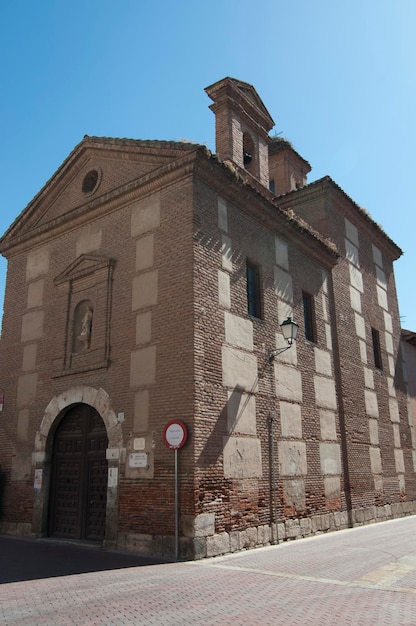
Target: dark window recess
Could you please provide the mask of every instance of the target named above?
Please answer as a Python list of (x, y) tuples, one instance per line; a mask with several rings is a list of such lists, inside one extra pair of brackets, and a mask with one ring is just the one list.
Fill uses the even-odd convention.
[(303, 308), (304, 316), (305, 338), (310, 341), (316, 343), (317, 338), (316, 333), (315, 311), (314, 306), (314, 299), (312, 295), (303, 292)]
[(243, 154), (243, 158), (244, 166), (246, 167), (251, 163), (252, 159), (252, 154), (246, 150), (244, 150)]
[(91, 193), (95, 188), (98, 182), (99, 175), (97, 171), (95, 170), (90, 170), (83, 179), (82, 188), (83, 193)]
[(250, 165), (252, 164), (254, 151), (254, 146), (253, 141), (250, 135), (246, 131), (243, 135), (243, 163), (245, 168), (250, 169)]
[(269, 181), (269, 190), (273, 193), (275, 193), (275, 182), (273, 179)]
[(381, 370), (383, 369), (382, 362), (381, 353), (380, 338), (380, 334), (378, 330), (372, 328), (371, 330), (374, 360), (374, 364), (376, 368)]
[(262, 296), (260, 276), (260, 267), (247, 260), (246, 270), (247, 278), (247, 291), (248, 313), (253, 316), (261, 319), (263, 315), (262, 304)]

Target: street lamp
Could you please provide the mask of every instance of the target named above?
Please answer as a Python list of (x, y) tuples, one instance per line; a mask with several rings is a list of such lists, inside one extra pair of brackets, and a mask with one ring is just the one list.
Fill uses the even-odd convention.
[(271, 364), (274, 361), (275, 357), (290, 348), (297, 337), (298, 331), (299, 326), (293, 321), (291, 317), (289, 317), (280, 325), (284, 338), (289, 345), (276, 349), (277, 350), (268, 349), (268, 359)]

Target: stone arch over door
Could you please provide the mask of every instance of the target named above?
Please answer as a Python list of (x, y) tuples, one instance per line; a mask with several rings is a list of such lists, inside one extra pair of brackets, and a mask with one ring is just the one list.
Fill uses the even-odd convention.
[(48, 512), (51, 478), (51, 463), (53, 436), (55, 429), (63, 414), (72, 407), (78, 404), (87, 404), (97, 411), (104, 423), (108, 439), (108, 471), (105, 542), (107, 546), (115, 545), (117, 536), (119, 483), (119, 466), (124, 452), (122, 429), (113, 409), (110, 397), (104, 389), (85, 386), (76, 386), (65, 391), (51, 400), (47, 406), (35, 439), (34, 454), (35, 475), (34, 494), (34, 505), (32, 529), (36, 535), (43, 536), (47, 534)]

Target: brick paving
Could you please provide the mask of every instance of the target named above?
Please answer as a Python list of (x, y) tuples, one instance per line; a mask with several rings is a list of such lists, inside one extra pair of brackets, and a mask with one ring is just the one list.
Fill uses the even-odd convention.
[[(416, 625), (416, 548), (414, 544), (416, 517), (407, 518), (354, 529), (198, 562), (172, 563), (122, 567), (116, 560), (124, 556), (112, 553), (115, 569), (98, 570), (85, 573), (24, 581), (24, 570), (21, 582), (3, 583), (0, 587), (0, 624), (10, 626), (62, 626), (66, 625), (95, 626), (150, 625), (165, 626), (184, 625), (188, 626), (246, 624), (255, 625), (379, 625)], [(93, 570), (98, 551), (89, 550), (87, 558)], [(56, 544), (53, 548), (59, 561), (61, 547)]]

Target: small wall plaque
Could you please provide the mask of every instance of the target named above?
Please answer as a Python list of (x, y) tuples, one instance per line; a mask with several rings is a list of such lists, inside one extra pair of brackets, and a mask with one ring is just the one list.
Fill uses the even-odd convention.
[(139, 452), (135, 453), (129, 454), (129, 466), (133, 468), (146, 468), (148, 465), (148, 457), (147, 453), (142, 452)]
[(139, 450), (144, 450), (145, 448), (145, 438), (134, 438), (133, 443), (133, 449), (138, 451)]
[(117, 487), (118, 481), (118, 468), (114, 468), (110, 467), (109, 469), (108, 467), (108, 487)]
[(41, 489), (42, 485), (43, 470), (41, 469), (35, 469), (34, 482), (34, 489), (38, 489), (37, 490)]

